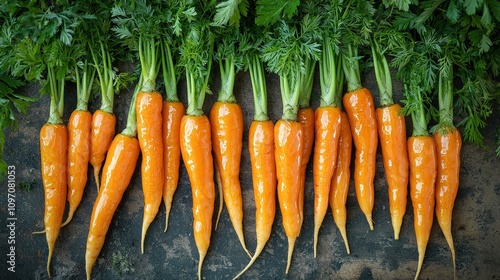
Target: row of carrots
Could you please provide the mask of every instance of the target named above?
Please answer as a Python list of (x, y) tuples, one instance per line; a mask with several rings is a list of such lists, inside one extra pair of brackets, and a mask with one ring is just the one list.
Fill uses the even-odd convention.
[[(115, 75), (107, 47), (101, 42), (101, 54), (91, 54), (95, 63), (85, 63), (80, 77), (81, 64), (76, 66), (78, 103), (66, 126), (62, 120), (63, 93), (55, 91), (51, 95), (51, 116), (40, 132), (41, 169), (45, 195), (44, 231), (48, 245), (47, 270), (50, 276), (50, 262), (60, 228), (70, 222), (81, 201), (87, 181), (87, 165), (92, 164), (98, 192), (90, 219), (85, 258), (87, 279), (91, 278), (93, 266), (99, 255), (114, 214), (132, 178), (141, 153), (141, 176), (144, 201), (141, 250), (144, 254), (147, 229), (158, 213), (163, 199), (166, 210), (166, 232), (173, 198), (177, 185), (182, 157), (191, 185), (194, 239), (199, 252), (198, 275), (200, 279), (204, 259), (209, 249), (217, 188), (221, 197), (215, 229), (225, 203), (234, 229), (244, 250), (252, 258), (238, 277), (252, 265), (264, 249), (272, 230), (277, 204), (281, 210), (282, 224), (288, 240), (287, 273), (290, 267), (296, 240), (302, 230), (306, 168), (312, 158), (314, 191), (314, 257), (321, 227), (329, 205), (349, 253), (346, 229), (346, 202), (351, 174), (351, 156), (354, 149), (354, 184), (357, 200), (371, 230), (373, 230), (374, 182), (377, 149), (380, 144), (387, 181), (389, 202), (394, 238), (398, 238), (407, 203), (408, 189), (414, 211), (414, 226), (419, 256), (416, 279), (421, 269), (435, 214), (450, 247), (455, 271), (455, 256), (451, 234), (452, 211), (459, 183), (461, 137), (453, 122), (453, 68), (450, 63), (440, 66), (439, 89), (440, 122), (433, 136), (429, 133), (417, 76), (405, 94), (418, 108), (411, 112), (413, 132), (408, 139), (402, 107), (393, 101), (390, 69), (383, 53), (374, 39), (370, 46), (380, 93), (380, 107), (376, 109), (371, 92), (361, 84), (358, 44), (353, 41), (342, 46), (346, 51), (333, 50), (340, 44), (332, 43), (329, 32), (321, 29), (321, 17), (306, 15), (299, 20), (301, 27), (280, 22), (266, 32), (265, 43), (255, 35), (236, 34), (232, 29), (222, 29), (216, 51), (221, 73), (221, 88), (208, 116), (202, 111), (213, 59), (214, 43), (211, 20), (201, 18), (198, 24), (189, 18), (178, 48), (180, 59), (173, 59), (169, 39), (159, 34), (150, 13), (157, 13), (162, 9), (151, 9), (144, 0), (131, 4), (124, 1), (112, 9), (113, 19), (119, 26), (113, 29), (124, 42), (131, 41), (131, 50), (136, 51), (140, 65), (140, 78), (131, 100), (125, 129), (116, 135), (116, 119), (112, 112)], [(249, 129), (248, 145), (251, 163), (255, 206), (257, 245), (253, 256), (246, 247), (243, 231), (243, 199), (239, 178), (244, 126), (242, 109), (233, 92), (237, 57), (235, 38), (250, 50), (243, 56), (252, 81), (255, 115)], [(264, 63), (268, 71), (279, 74), (283, 113), (275, 124), (268, 116)], [(93, 77), (99, 79), (102, 95), (101, 109), (92, 114), (86, 109)], [(187, 93), (187, 106), (180, 102), (177, 93), (177, 76), (174, 61), (184, 68)], [(321, 85), (320, 107), (314, 109), (309, 105), (317, 63)], [(196, 3), (200, 18), (211, 13), (213, 7), (200, 1)], [(156, 80), (161, 68), (163, 73), (166, 99), (157, 91)], [(56, 80), (48, 85), (64, 91), (64, 76), (53, 75)], [(69, 203), (68, 219), (63, 223), (67, 199)], [(56, 73), (54, 65), (47, 73)], [(344, 95), (344, 79), (348, 84)]]
[[(369, 227), (373, 230), (372, 215), (374, 192), (375, 159), (379, 140), (387, 179), (391, 218), (395, 239), (399, 239), (399, 233), (406, 208), (409, 181), (419, 256), (417, 277), (422, 265), (426, 246), (435, 214), (451, 249), (455, 267), (455, 256), (451, 234), (452, 210), (458, 187), (461, 139), (457, 128), (439, 127), (433, 135), (413, 135), (407, 139), (404, 115), (400, 114), (401, 106), (395, 102), (375, 109), (372, 93), (359, 83), (342, 97), (342, 106), (320, 106), (314, 111), (310, 106), (298, 109), (297, 121), (282, 119), (274, 124), (268, 117), (255, 119), (250, 125), (248, 144), (252, 168), (256, 217), (257, 248), (247, 267), (239, 275), (248, 269), (263, 250), (270, 235), (274, 220), (277, 195), (289, 244), (287, 272), (290, 266), (295, 241), (299, 234), (303, 220), (304, 187), (306, 167), (312, 154), (314, 189), (314, 257), (320, 227), (329, 206), (345, 243), (346, 249), (350, 254), (346, 231), (346, 202), (349, 185), (352, 143), (355, 149), (354, 170), (354, 183), (359, 205), (366, 217)], [(87, 167), (89, 163), (93, 166), (99, 193), (93, 208), (87, 242), (86, 267), (88, 279), (101, 249), (113, 215), (133, 175), (139, 154), (142, 153), (141, 177), (144, 194), (144, 214), (141, 247), (143, 254), (145, 236), (149, 225), (157, 214), (162, 198), (166, 207), (166, 231), (173, 197), (177, 187), (181, 155), (189, 175), (192, 189), (195, 240), (200, 253), (199, 272), (200, 278), (203, 260), (209, 248), (215, 199), (214, 176), (241, 244), (248, 255), (252, 256), (246, 248), (242, 228), (243, 211), (239, 172), (244, 129), (242, 108), (235, 100), (215, 102), (208, 116), (186, 115), (183, 102), (163, 100), (160, 92), (136, 90), (132, 100), (126, 129), (115, 136), (116, 116), (99, 109), (93, 115), (87, 110), (76, 109), (70, 116), (67, 129), (63, 124), (45, 124), (40, 133), (43, 181), (45, 188), (45, 231), (49, 248), (47, 268), (50, 276), (50, 260), (60, 227), (70, 222), (82, 198), (87, 181)], [(256, 115), (268, 115), (265, 106), (266, 88), (254, 90)], [(264, 76), (264, 67), (257, 57), (250, 71), (252, 80)], [(67, 198), (69, 209), (66, 221), (62, 223)], [(104, 163), (101, 181), (98, 175)]]

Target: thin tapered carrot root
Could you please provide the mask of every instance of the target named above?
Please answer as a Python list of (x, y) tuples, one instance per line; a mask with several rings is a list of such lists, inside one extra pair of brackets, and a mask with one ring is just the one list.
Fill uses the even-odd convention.
[(287, 275), (290, 267), (295, 244), (296, 238), (290, 238), (289, 236), (288, 241), (288, 253), (287, 260), (286, 273)]
[(262, 252), (265, 246), (265, 242), (257, 242), (257, 244), (255, 252), (253, 256), (245, 268), (237, 275), (233, 278), (233, 280), (238, 278), (248, 270), (253, 264), (257, 259)]
[(99, 176), (101, 168), (102, 168), (102, 165), (97, 165), (93, 166), (93, 171), (96, 184), (97, 190), (97, 192), (99, 192), (100, 184)]
[(144, 243), (147, 231), (149, 227), (153, 220), (154, 220), (155, 216), (147, 216), (149, 217), (144, 217), (143, 221), (141, 239), (141, 252), (143, 255), (144, 251)]
[(54, 248), (54, 244), (50, 244), (49, 242), (48, 247), (48, 254), (47, 267), (46, 267), (49, 279), (51, 277), (50, 270), (50, 266), (53, 253)]
[(219, 207), (216, 222), (215, 226), (215, 230), (217, 230), (220, 218), (223, 208), (224, 201), (223, 194), (221, 178), (220, 173), (219, 171), (216, 163), (214, 163), (215, 176), (216, 180), (217, 187), (219, 195)]
[(72, 219), (76, 210), (76, 208), (72, 207), (70, 207), (68, 214), (68, 216), (66, 220), (61, 226), (62, 227), (63, 227), (69, 223)]
[(350, 249), (347, 237), (346, 230), (345, 226), (343, 227), (339, 227), (339, 230), (343, 239), (344, 243), (346, 248), (347, 254), (350, 254)]
[(169, 203), (167, 204), (166, 205), (166, 214), (165, 225), (164, 232), (166, 232), (168, 228), (169, 219), (170, 209), (171, 211), (172, 200), (171, 200), (167, 202)]
[(374, 229), (372, 217), (372, 213), (365, 213), (365, 216), (367, 221), (369, 225), (370, 230), (372, 230), (373, 232)]
[(200, 280), (202, 279), (201, 274), (203, 262), (205, 257), (207, 253), (206, 251), (199, 251), (199, 256), (198, 273), (198, 279)]
[(456, 279), (456, 259), (454, 245), (453, 239), (451, 231), (451, 228), (449, 228), (449, 230), (443, 231), (443, 233), (448, 244), (449, 245), (452, 256), (453, 269), (454, 273), (454, 279)]
[(414, 280), (417, 280), (419, 276), (423, 263), (425, 255), (426, 247), (427, 246), (418, 246), (418, 264), (416, 274)]
[(243, 231), (242, 225), (241, 223), (237, 225), (236, 224), (235, 231), (242, 246), (244, 250), (250, 258), (252, 258), (252, 254), (250, 252), (247, 248), (245, 243)]

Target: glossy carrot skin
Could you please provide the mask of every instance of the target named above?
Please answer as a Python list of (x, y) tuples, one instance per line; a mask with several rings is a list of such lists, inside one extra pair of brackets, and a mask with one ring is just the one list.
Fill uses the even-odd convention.
[(252, 169), (252, 178), (256, 211), (256, 224), (257, 244), (261, 243), (265, 244), (271, 235), (272, 226), (274, 221), (276, 209), (276, 186), (277, 182), (276, 173), (274, 140), (274, 123), (270, 120), (265, 121), (253, 121), (250, 126), (249, 131), (249, 146), (250, 158)]
[[(302, 224), (302, 211), (301, 207), (303, 202), (300, 202), (302, 185), (299, 176), (296, 176), (301, 173), (304, 141), (304, 134), (302, 126), (299, 122), (283, 120), (278, 120), (274, 128), (275, 154), (277, 181), (278, 186), (277, 189), (278, 199), (282, 216), (282, 223), (288, 239), (289, 247), (289, 257), (293, 249), (296, 238), (299, 236)], [(290, 262), (290, 256), (289, 260), (286, 271), (288, 272)]]
[(68, 144), (68, 186), (67, 199), (69, 203), (69, 208), (68, 217), (64, 225), (70, 222), (74, 214), (82, 199), (87, 180), (88, 165), (90, 158), (90, 140), (92, 115), (89, 111), (74, 110), (71, 115), (68, 122), (69, 143)]
[(68, 131), (66, 126), (62, 124), (50, 124), (46, 123), (40, 130), (40, 144), (41, 166), (42, 180), (44, 188), (45, 209), (44, 214), (44, 221), (46, 238), (48, 246), (48, 253), (47, 270), (50, 277), (50, 263), (55, 243), (61, 227), (65, 207), (67, 191), (67, 158), (68, 136)]
[(138, 93), (136, 101), (137, 127), (137, 133), (142, 155), (141, 172), (142, 186), (144, 197), (144, 210), (142, 234), (142, 242), (141, 251), (144, 252), (144, 238), (149, 226), (156, 216), (158, 212), (162, 199), (165, 176), (163, 162), (163, 155), (164, 151), (163, 144), (162, 114), (163, 104), (163, 100), (161, 94), (157, 92), (141, 92)]
[(180, 138), (182, 158), (186, 167), (191, 186), (193, 203), (193, 223), (194, 237), (200, 257), (200, 268), (209, 247), (212, 228), (212, 221), (215, 199), (214, 172), (212, 153), (211, 134), (211, 127), (208, 119), (205, 115), (197, 116), (185, 115), (181, 120)]
[(181, 120), (185, 113), (185, 105), (181, 102), (175, 102), (164, 101), (162, 113), (163, 119), (163, 134), (164, 156), (164, 171), (165, 177), (163, 191), (163, 198), (166, 209), (166, 221), (165, 230), (167, 229), (169, 214), (171, 209), (173, 197), (178, 185), (181, 156), (180, 145), (180, 136), (179, 138)]
[(103, 169), (102, 178), (102, 186), (94, 204), (91, 216), (86, 248), (86, 256), (85, 254), (87, 279), (90, 279), (92, 268), (103, 246), (107, 232), (114, 214), (131, 179), (134, 173), (140, 150), (139, 143), (136, 138), (128, 136), (119, 133), (112, 141)]
[(436, 193), (436, 208), (435, 206), (436, 217), (442, 231), (452, 252), (453, 264), (455, 268), (455, 252), (451, 230), (452, 218), (452, 213), (459, 186), (460, 160), (460, 155), (462, 143), (461, 135), (458, 129), (454, 128), (442, 128), (438, 126), (436, 131), (433, 136), (436, 145), (437, 157), (437, 170)]
[(311, 157), (312, 151), (313, 153), (314, 135), (315, 112), (310, 106), (305, 108), (300, 108), (298, 111), (298, 119), (302, 126), (303, 130), (303, 148), (301, 168), (300, 173), (301, 183), (300, 196), (299, 200), (301, 215), (301, 220), (303, 220), (304, 198), (305, 188), (306, 172), (307, 166)]
[(399, 114), (401, 107), (398, 103), (393, 105), (376, 109), (377, 125), (381, 148), (388, 189), (389, 205), (395, 240), (399, 239), (399, 234), (402, 222), (406, 209), (407, 204), (408, 182), (409, 171), (408, 162), (408, 156), (406, 139), (406, 126), (404, 116)]
[(348, 116), (343, 110), (341, 116), (340, 133), (338, 147), (338, 154), (337, 163), (334, 174), (332, 177), (330, 193), (330, 206), (332, 209), (332, 213), (335, 223), (343, 237), (348, 255), (350, 252), (346, 232), (346, 222), (347, 218), (346, 203), (349, 188), (350, 178), (350, 169), (352, 150), (352, 138)]
[(374, 184), (376, 153), (378, 143), (377, 128), (373, 98), (369, 90), (365, 88), (362, 88), (345, 94), (343, 98), (343, 103), (350, 122), (353, 139), (356, 150), (354, 173), (354, 181), (358, 202), (362, 211), (365, 215), (371, 230), (373, 230), (372, 213), (374, 202)]
[(315, 253), (319, 229), (322, 223), (328, 207), (332, 178), (334, 174), (336, 167), (339, 140), (341, 125), (341, 112), (340, 108), (334, 107), (318, 107), (315, 112), (315, 140), (313, 162), (314, 199), (314, 249)]
[(221, 102), (217, 100), (212, 107), (210, 113), (210, 120), (212, 136), (212, 142), (215, 159), (220, 175), (224, 199), (225, 204), (234, 228), (243, 247), (247, 251), (244, 239), (242, 221), (243, 223), (243, 204), (239, 176), (242, 146), (243, 130), (244, 126), (242, 109), (238, 103)]
[(104, 162), (105, 156), (115, 135), (116, 120), (116, 116), (101, 110), (96, 110), (92, 117), (91, 131), (91, 135), (90, 162), (93, 167), (94, 171), (94, 175), (98, 190), (100, 185), (99, 178), (99, 174), (101, 169)]
[(410, 195), (414, 211), (414, 226), (419, 256), (419, 260), (418, 267), (415, 279), (417, 279), (424, 259), (426, 248), (429, 238), (433, 221), (435, 201), (435, 189), (437, 161), (436, 156), (436, 149), (434, 141), (431, 136), (413, 136), (408, 139), (408, 147), (410, 174)]

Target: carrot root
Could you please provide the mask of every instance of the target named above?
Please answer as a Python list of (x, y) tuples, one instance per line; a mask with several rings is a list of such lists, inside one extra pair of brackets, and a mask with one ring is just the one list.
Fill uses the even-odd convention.
[(223, 195), (222, 184), (219, 170), (216, 163), (214, 163), (215, 175), (217, 187), (219, 195), (219, 207), (216, 222), (215, 226), (215, 230), (217, 230), (219, 221), (220, 219), (223, 208), (224, 200)]
[(365, 216), (367, 221), (369, 225), (370, 230), (373, 231), (374, 229), (372, 217), (372, 213), (365, 213)]
[(265, 246), (265, 242), (257, 242), (257, 244), (255, 252), (253, 256), (245, 268), (237, 275), (233, 278), (233, 280), (238, 278), (248, 270), (253, 264), (257, 259), (262, 252)]
[(293, 238), (289, 237), (288, 240), (288, 253), (287, 260), (286, 273), (287, 275), (290, 267), (295, 244), (296, 238)]
[(98, 193), (99, 191), (100, 185), (99, 176), (102, 165), (97, 165), (93, 166), (93, 171), (96, 184), (97, 190)]
[(339, 228), (339, 230), (340, 232), (344, 242), (346, 248), (347, 254), (350, 254), (350, 249), (347, 237), (346, 230), (345, 226), (341, 228)]
[(46, 267), (49, 279), (51, 277), (50, 270), (50, 266), (53, 253), (54, 248), (54, 244), (48, 243), (48, 254), (47, 267)]
[(198, 279), (200, 280), (202, 279), (201, 274), (203, 262), (205, 257), (207, 253), (206, 251), (199, 251), (199, 256), (198, 273)]
[(420, 246), (419, 245), (418, 252), (419, 256), (418, 257), (418, 264), (416, 274), (414, 280), (417, 280), (419, 276), (423, 263), (425, 255), (426, 248), (420, 248)]
[(68, 214), (68, 216), (66, 220), (61, 226), (62, 227), (66, 226), (72, 219), (74, 215), (76, 209), (74, 209), (70, 207)]

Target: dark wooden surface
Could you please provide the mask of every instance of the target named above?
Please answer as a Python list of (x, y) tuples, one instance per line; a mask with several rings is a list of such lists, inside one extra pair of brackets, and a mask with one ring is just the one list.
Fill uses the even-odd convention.
[[(358, 207), (352, 183), (347, 202), (348, 218), (346, 227), (352, 253), (348, 256), (329, 209), (320, 231), (317, 257), (313, 258), (313, 199), (312, 168), (310, 163), (307, 173), (305, 197), (305, 217), (300, 237), (297, 241), (289, 274), (285, 275), (287, 244), (278, 209), (271, 238), (260, 257), (241, 279), (413, 279), (416, 269), (418, 256), (414, 236), (412, 207), (409, 199), (399, 240), (394, 240), (389, 216), (385, 177), (379, 149), (377, 156), (375, 183), (374, 231), (370, 231), (364, 216)], [(144, 255), (139, 252), (143, 205), (139, 159), (136, 172), (115, 214), (103, 248), (93, 270), (92, 279), (196, 279), (198, 256), (192, 231), (191, 192), (186, 170), (182, 164), (178, 190), (175, 194), (168, 231), (164, 233), (165, 211), (163, 204), (147, 235)], [(44, 95), (30, 107), (26, 115), (17, 115), (20, 129), (6, 131), (5, 159), (9, 165), (15, 165), (18, 186), (16, 190), (16, 273), (7, 272), (8, 237), (7, 220), (7, 183), (3, 181), (0, 193), (0, 213), (2, 220), (0, 227), (1, 279), (46, 279), (47, 244), (44, 235), (32, 235), (31, 232), (43, 229), (43, 187), (41, 181), (38, 141), (39, 130), (48, 117), (49, 97)], [(453, 231), (457, 256), (457, 279), (500, 279), (500, 159), (494, 156), (494, 149), (484, 149), (464, 142), (462, 153), (461, 182), (453, 217)], [(96, 187), (89, 168), (89, 181), (82, 201), (71, 223), (62, 229), (56, 244), (51, 268), (53, 279), (85, 279), (85, 250), (89, 219), (96, 194)], [(212, 232), (211, 245), (202, 270), (204, 279), (232, 279), (250, 260), (239, 244), (225, 209), (218, 230)], [(245, 129), (240, 177), (244, 196), (244, 230), (247, 247), (253, 252), (255, 245), (255, 214), (247, 141), (249, 124), (253, 116), (253, 101), (248, 73), (238, 73), (234, 92), (244, 111)], [(432, 230), (420, 279), (453, 279), (453, 274), (450, 251), (436, 221)], [(268, 75), (269, 109), (271, 118), (275, 121), (281, 116), (281, 99), (279, 95), (279, 81), (276, 75)], [(118, 119), (117, 133), (124, 128), (132, 90), (126, 90), (116, 96), (115, 111)], [(494, 133), (499, 127), (499, 115), (497, 111), (490, 119), (491, 124), (485, 131), (487, 145), (494, 147)], [(64, 118), (66, 122), (75, 106), (74, 88), (70, 85), (67, 92)], [(378, 93), (373, 72), (363, 75), (363, 82), (377, 98)], [(211, 87), (214, 93), (206, 98), (204, 110), (206, 114), (215, 100), (219, 81), (215, 76)], [(313, 109), (318, 107), (319, 87), (316, 79), (312, 100)], [(36, 84), (23, 88), (23, 93), (37, 96), (39, 88)], [(20, 182), (32, 182), (33, 189), (29, 191), (19, 188)], [(179, 96), (186, 103), (184, 85), (181, 80)], [(395, 83), (394, 90), (398, 100), (401, 95), (401, 84)], [(99, 98), (91, 103), (90, 110), (94, 111), (101, 104)], [(407, 117), (409, 135), (412, 127)]]

